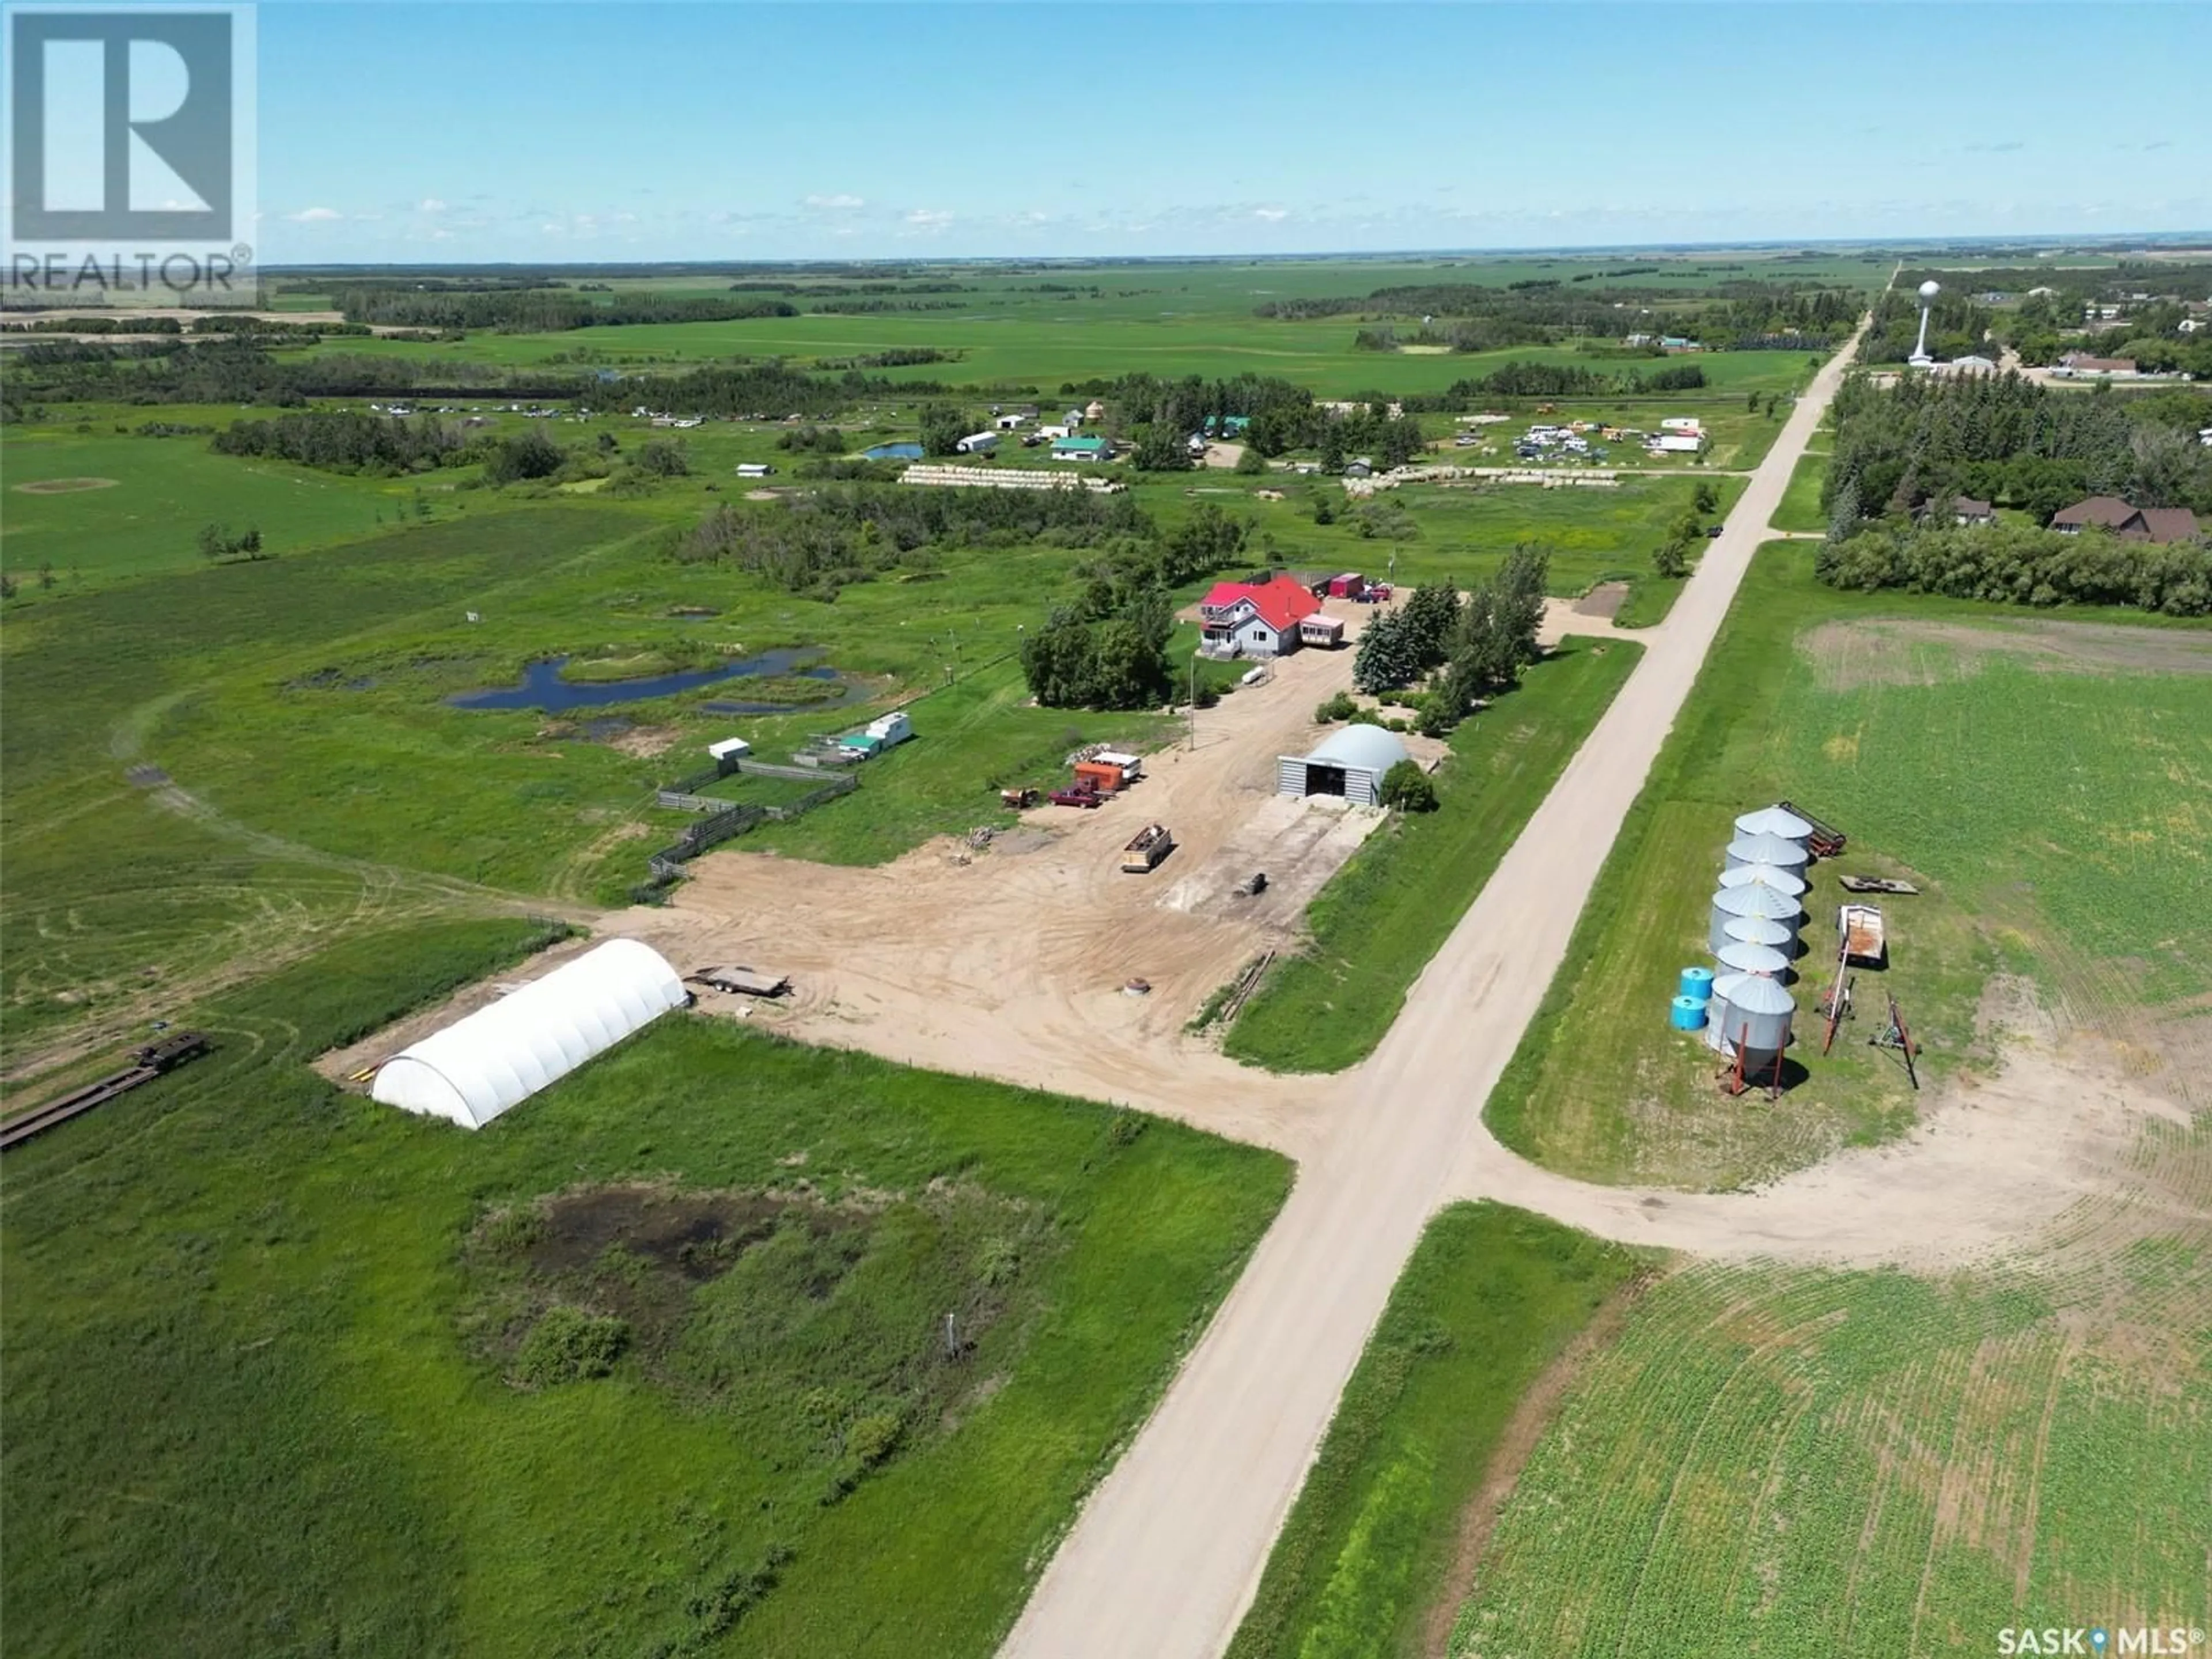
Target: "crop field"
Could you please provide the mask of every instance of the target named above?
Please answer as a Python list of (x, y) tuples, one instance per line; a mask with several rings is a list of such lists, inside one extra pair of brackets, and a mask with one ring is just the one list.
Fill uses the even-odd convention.
[(1899, 1273), (1717, 1267), (1685, 1271), (1642, 1297), (1617, 1344), (1591, 1363), (1520, 1477), (1451, 1642), (1454, 1659), (1658, 1652), (1686, 1657), (1756, 1652), (1939, 1655), (1990, 1651), (2005, 1626), (2204, 1626), (2206, 1537), (2212, 1537), (2212, 1381), (2203, 1352), (2212, 1285), (2201, 1230), (2192, 1241), (2144, 1240), (2089, 1280), (2021, 1274), (1929, 1281)]
[[(2184, 1017), (2212, 984), (2212, 635), (2201, 629), (2042, 622), (1963, 603), (1838, 593), (1814, 585), (1806, 547), (1773, 544), (1761, 552), (1693, 694), (1608, 860), (1546, 1007), (1559, 1017), (1534, 1027), (1492, 1098), (1492, 1122), (1507, 1143), (1551, 1166), (1592, 1177), (1723, 1189), (1814, 1162), (1837, 1146), (1887, 1139), (1916, 1121), (1909, 1086), (1891, 1056), (1867, 1042), (1886, 991), (1899, 998), (1925, 1052), (1923, 1075), (1941, 1079), (1984, 1063), (1976, 1014), (1984, 982), (2000, 966), (2030, 977), (2054, 1006), (2156, 1056), (2169, 1041), (2139, 1021)], [(1711, 1089), (1712, 1058), (1698, 1039), (1668, 1031), (1665, 1009), (1680, 967), (1705, 960), (1707, 901), (1735, 814), (1784, 796), (1846, 829), (1850, 854), (1815, 867), (1796, 1054), (1809, 1070), (1777, 1107), (1728, 1103)], [(1890, 969), (1858, 975), (1858, 1012), (1826, 1059), (1806, 1046), (1810, 1006), (1826, 986), (1838, 872), (1905, 876), (1923, 891), (1888, 903)]]
[(1407, 989), (1451, 930), (1635, 666), (1640, 647), (1571, 638), (1554, 658), (1530, 670), (1525, 685), (1463, 723), (1451, 736), (1452, 759), (1436, 775), (1440, 806), (1433, 814), (1398, 817), (1366, 842), (1308, 908), (1308, 949), (1275, 967), (1226, 1035), (1224, 1050), (1243, 1061), (1285, 1071), (1340, 1071), (1370, 1054), (1397, 1017)]
[(1496, 1465), (1528, 1449), (1507, 1443), (1517, 1404), (1565, 1346), (1639, 1270), (1632, 1253), (1515, 1210), (1486, 1203), (1449, 1206), (1430, 1223), (1382, 1316), (1269, 1562), (1253, 1605), (1228, 1652), (1231, 1659), (1414, 1659), (1437, 1651), (1437, 1633), (1455, 1611), (1458, 1522), (1479, 1486), (1504, 1474)]
[(310, 1055), (516, 956), (543, 932), (511, 921), (362, 934), (192, 1014), (217, 1042), (213, 1055), (9, 1154), (3, 1249), (12, 1512), (9, 1573), (10, 1647), (52, 1651), (561, 1654), (988, 1655), (1079, 1495), (1139, 1419), (1287, 1189), (1287, 1166), (1273, 1156), (1103, 1108), (793, 1046), (678, 1014), (476, 1136), (337, 1093), (303, 1066)]

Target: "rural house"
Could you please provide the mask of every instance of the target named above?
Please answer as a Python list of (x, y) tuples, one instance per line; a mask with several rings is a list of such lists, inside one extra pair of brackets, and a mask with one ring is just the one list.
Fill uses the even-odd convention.
[(1055, 460), (1103, 462), (1111, 460), (1115, 453), (1108, 439), (1097, 436), (1066, 436), (1054, 439), (1051, 446), (1051, 458)]
[(1302, 642), (1302, 623), (1320, 612), (1321, 604), (1308, 587), (1291, 576), (1278, 574), (1263, 584), (1224, 582), (1216, 585), (1200, 603), (1202, 653), (1210, 657), (1274, 656), (1294, 653)]
[(2199, 532), (2193, 512), (2185, 507), (2136, 507), (2114, 496), (2094, 496), (2062, 509), (2052, 517), (2050, 527), (2064, 534), (2078, 534), (2085, 528), (2100, 528), (2112, 532), (2122, 539), (2160, 544), (2191, 539)]

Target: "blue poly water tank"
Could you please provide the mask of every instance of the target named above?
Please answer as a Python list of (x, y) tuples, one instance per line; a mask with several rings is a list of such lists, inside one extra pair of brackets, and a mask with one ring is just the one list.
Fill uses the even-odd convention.
[(1692, 1031), (1701, 1029), (1706, 1024), (1707, 1003), (1698, 997), (1687, 995), (1680, 995), (1672, 1000), (1670, 1012), (1670, 1024), (1674, 1030)]
[(1681, 970), (1679, 989), (1680, 995), (1693, 999), (1702, 1004), (1710, 998), (1714, 975), (1712, 970), (1703, 967), (1692, 966)]

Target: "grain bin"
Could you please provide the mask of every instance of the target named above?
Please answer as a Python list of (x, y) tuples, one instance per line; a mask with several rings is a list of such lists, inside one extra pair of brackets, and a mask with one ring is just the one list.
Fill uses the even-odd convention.
[(1802, 847), (1807, 845), (1814, 827), (1808, 821), (1781, 806), (1774, 805), (1748, 812), (1735, 820), (1734, 828), (1738, 837), (1752, 836), (1764, 834), (1776, 836), (1790, 841)]
[(1720, 889), (1712, 896), (1709, 933), (1710, 949), (1717, 951), (1729, 941), (1724, 930), (1728, 922), (1740, 918), (1754, 917), (1780, 921), (1795, 928), (1802, 914), (1797, 899), (1758, 884), (1750, 884), (1737, 887)]
[(1679, 985), (1679, 994), (1703, 1002), (1710, 997), (1714, 975), (1711, 970), (1701, 966), (1691, 966), (1681, 970)]
[(1725, 1023), (1719, 1035), (1724, 1042), (1741, 1050), (1747, 1073), (1756, 1069), (1761, 1058), (1769, 1062), (1789, 1045), (1795, 1002), (1789, 992), (1775, 981), (1755, 975), (1727, 975), (1716, 981), (1713, 1004), (1716, 1022), (1723, 1018), (1717, 1010), (1725, 1007)]
[(1774, 947), (1789, 954), (1797, 938), (1790, 925), (1765, 917), (1734, 918), (1724, 926), (1725, 943), (1749, 943)]
[(1790, 958), (1772, 945), (1743, 941), (1731, 941), (1716, 954), (1723, 969), (1736, 973), (1780, 978), (1789, 972)]
[(1727, 867), (1732, 869), (1747, 865), (1759, 864), (1795, 871), (1802, 870), (1808, 860), (1809, 854), (1802, 844), (1778, 836), (1762, 834), (1737, 837), (1726, 849)]
[(1754, 884), (1768, 886), (1790, 896), (1802, 896), (1809, 885), (1802, 875), (1793, 871), (1762, 863), (1739, 865), (1724, 872), (1719, 880), (1720, 888), (1728, 889)]

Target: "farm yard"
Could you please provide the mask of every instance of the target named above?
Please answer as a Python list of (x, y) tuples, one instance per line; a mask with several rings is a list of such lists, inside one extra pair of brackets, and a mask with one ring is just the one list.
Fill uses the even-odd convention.
[[(1833, 380), (1808, 349), (1648, 349), (1560, 328), (1515, 349), (1456, 349), (1411, 322), (1440, 284), (1501, 289), (1525, 318), (1629, 280), (1652, 328), (1778, 281), (1879, 289), (1889, 254), (1623, 256), (904, 265), (877, 284), (803, 270), (761, 281), (794, 315), (738, 316), (728, 273), (611, 278), (514, 303), (705, 301), (730, 320), (430, 328), (185, 352), (213, 392), (169, 403), (161, 353), (85, 370), (6, 332), (0, 1060), (10, 1112), (87, 1081), (173, 1024), (211, 1034), (212, 1053), (8, 1154), (4, 1229), (11, 1622), (95, 1650), (235, 1651), (240, 1629), (302, 1652), (1026, 1654), (1017, 1616), (1159, 1401), (1246, 1266), (1306, 1261), (1300, 1320), (1371, 1329), (1266, 1563), (1212, 1651), (1268, 1655), (1960, 1651), (2018, 1616), (2198, 1617), (2208, 1484), (2205, 1093), (2212, 1063), (2212, 634), (2115, 610), (2011, 608), (1816, 580), (1825, 430), (1780, 485)], [(1440, 981), (1486, 1018), (1459, 930), (1544, 804), (1591, 775), (1590, 733), (1679, 696), (1715, 623), (1704, 667), (1605, 860), (1543, 1006), (1488, 1101), (1469, 1087), (1420, 1170), (1400, 1097), (1440, 1099), (1512, 1042), (1436, 1036)], [(398, 1049), (611, 939), (789, 980), (785, 991), (713, 988), (468, 1139), (362, 1097)], [(1723, 1096), (1705, 1042), (1667, 1024), (1737, 814), (1788, 798), (1850, 836), (1813, 866), (1784, 1089)], [(1469, 592), (1535, 556), (1543, 656), (1446, 708), (1479, 625), (1413, 677), (1354, 678), (1424, 584)], [(1698, 455), (1618, 445), (1608, 488), (1340, 477), (1323, 432), (1389, 436), (1405, 398), (1415, 464), (1507, 465), (1529, 426), (1702, 424)], [(1290, 571), (1343, 639), (1279, 658), (1199, 659), (1202, 598)], [(1844, 875), (1905, 883), (1829, 1053), (1820, 1018)], [(1194, 407), (1297, 409), (1297, 441), (1262, 444), (1256, 411), (1191, 471), (1148, 376), (1218, 380)], [(899, 488), (905, 462), (988, 428), (980, 475), (1103, 478), (1112, 491)], [(2050, 1192), (2046, 1218), (1911, 1212), (1978, 1158), (1993, 1193)], [(1075, 467), (1019, 434), (1061, 420), (1111, 436), (1121, 459)], [(1391, 1302), (1345, 1286), (1389, 1250), (1342, 1243), (1362, 1226), (1413, 1251)], [(287, 273), (276, 312), (332, 321), (342, 273)], [(1879, 1043), (1892, 995), (1911, 1022), (1918, 1073)], [(727, 395), (706, 415), (654, 394), (676, 376)], [(173, 1540), (179, 1513), (215, 1528), (188, 1562)]]
[[(1541, 1163), (1589, 1178), (1719, 1189), (1754, 1183), (1844, 1146), (1895, 1138), (1919, 1121), (1913, 1091), (1894, 1055), (1869, 1045), (1887, 994), (1904, 1005), (1938, 1087), (1970, 1087), (2002, 1047), (1984, 1012), (1984, 989), (1999, 970), (2027, 977), (2068, 1020), (2130, 1048), (2140, 1075), (2204, 1076), (2211, 1033), (2196, 1010), (2212, 978), (2212, 895), (2200, 850), (2212, 833), (2212, 640), (2201, 630), (2014, 619), (1984, 606), (1842, 594), (1811, 583), (1809, 551), (1779, 543), (1762, 550), (1707, 669), (1601, 875), (1553, 998), (1563, 1017), (1533, 1031), (1490, 1107), (1500, 1137)], [(1712, 1090), (1711, 1057), (1698, 1037), (1669, 1033), (1658, 1018), (1681, 967), (1704, 957), (1708, 898), (1735, 814), (1783, 797), (1803, 802), (1851, 834), (1845, 856), (1815, 866), (1796, 995), (1806, 1076), (1777, 1107), (1728, 1101)], [(1817, 1058), (1804, 1047), (1813, 1004), (1830, 984), (1839, 873), (1905, 878), (1921, 890), (1889, 904), (1888, 970), (1863, 974), (1834, 1055)]]
[[(1286, 1188), (1280, 1159), (1100, 1106), (925, 1075), (678, 1015), (477, 1139), (336, 1092), (304, 1062), (543, 940), (529, 925), (477, 923), (365, 933), (191, 1012), (216, 1043), (212, 1057), (102, 1109), (96, 1121), (9, 1152), (4, 1273), (10, 1344), (7, 1480), (12, 1504), (58, 1518), (10, 1541), (10, 1620), (17, 1631), (68, 1627), (88, 1651), (235, 1652), (241, 1630), (363, 1654), (459, 1648), (487, 1654), (708, 1650), (740, 1620), (756, 1652), (988, 1654), (1017, 1608), (1029, 1561), (1145, 1410)], [(176, 1565), (178, 1514), (222, 1518), (184, 1589)], [(959, 1311), (962, 1346), (948, 1357), (939, 1333), (946, 1308)], [(82, 1249), (95, 1203), (101, 1247)]]

